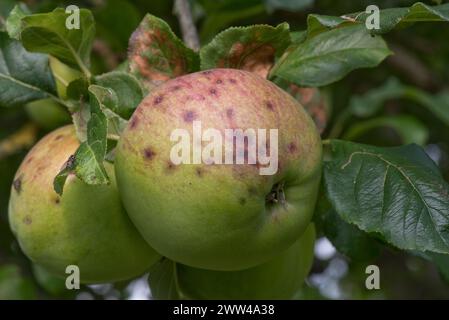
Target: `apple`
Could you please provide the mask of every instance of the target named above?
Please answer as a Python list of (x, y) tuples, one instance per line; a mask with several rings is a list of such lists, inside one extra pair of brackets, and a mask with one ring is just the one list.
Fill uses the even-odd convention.
[(62, 197), (53, 190), (53, 179), (79, 145), (73, 126), (66, 126), (52, 132), (40, 140), (25, 157), (16, 174), (11, 191), (9, 206), (9, 220), (11, 229), (15, 235), (24, 253), (34, 262), (54, 274), (67, 277), (66, 266), (75, 265), (79, 268), (81, 282), (86, 283), (110, 282), (132, 278), (143, 273), (159, 259), (159, 255), (144, 241), (129, 219), (121, 204), (114, 176), (113, 165), (104, 163), (112, 182), (108, 185), (91, 186), (84, 183), (73, 175), (68, 176)]
[(70, 83), (71, 82), (81, 77), (82, 77), (82, 73), (79, 71), (71, 68), (54, 57), (50, 56), (49, 61), (50, 67), (56, 82), (57, 93), (60, 98), (65, 99), (67, 98), (67, 88)]
[[(246, 269), (267, 261), (293, 244), (304, 231), (311, 220), (316, 200), (321, 173), (322, 149), (319, 133), (310, 117), (296, 100), (271, 82), (252, 73), (234, 69), (213, 69), (172, 79), (157, 87), (143, 100), (134, 113), (120, 139), (116, 151), (115, 168), (120, 195), (130, 217), (145, 239), (156, 251), (174, 261), (197, 268), (228, 271)], [(254, 139), (245, 139), (239, 144), (234, 136), (239, 130), (252, 131)], [(257, 139), (257, 155), (253, 148)]]
[(315, 228), (311, 223), (302, 236), (290, 247), (269, 261), (261, 265), (241, 271), (213, 271), (194, 268), (179, 264), (176, 265), (177, 281), (181, 297), (189, 299), (219, 299), (223, 300), (244, 299), (291, 299), (301, 286), (309, 272), (312, 265), (314, 254)]
[(61, 105), (51, 99), (42, 99), (44, 100), (39, 100), (28, 103), (25, 108), (30, 118), (42, 128), (47, 130), (51, 130), (63, 125), (70, 123), (71, 119), (70, 115), (67, 110)]

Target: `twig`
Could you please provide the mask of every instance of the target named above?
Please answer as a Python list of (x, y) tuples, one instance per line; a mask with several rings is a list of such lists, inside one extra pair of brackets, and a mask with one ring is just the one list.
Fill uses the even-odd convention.
[(193, 21), (190, 5), (188, 0), (175, 0), (174, 9), (174, 13), (177, 15), (180, 25), (183, 36), (183, 39), (187, 46), (196, 51), (198, 51), (200, 46), (199, 41), (198, 33), (195, 25)]

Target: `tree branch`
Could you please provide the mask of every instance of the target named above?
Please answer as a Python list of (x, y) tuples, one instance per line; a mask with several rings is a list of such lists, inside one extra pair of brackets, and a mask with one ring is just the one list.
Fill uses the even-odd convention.
[(196, 27), (193, 21), (190, 5), (188, 0), (175, 0), (174, 9), (174, 13), (177, 15), (180, 25), (183, 36), (183, 39), (187, 46), (196, 51), (200, 49), (199, 39)]

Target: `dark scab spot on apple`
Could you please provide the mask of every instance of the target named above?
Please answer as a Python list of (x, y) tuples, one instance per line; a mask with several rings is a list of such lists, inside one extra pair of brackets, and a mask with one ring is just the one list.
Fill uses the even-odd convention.
[(26, 162), (28, 164), (32, 162), (33, 158), (32, 156), (28, 158)]
[(201, 178), (202, 177), (204, 173), (202, 169), (200, 168), (196, 168), (196, 169), (195, 171), (197, 176)]
[(181, 89), (183, 87), (180, 85), (176, 85), (170, 88), (172, 89), (169, 90), (173, 91), (177, 91)]
[(230, 81), (229, 82), (233, 84), (236, 84), (237, 82), (238, 81), (232, 78), (228, 80)]
[(226, 114), (228, 118), (232, 118), (234, 115), (234, 110), (231, 108), (230, 108), (226, 110)]
[(209, 91), (210, 94), (213, 95), (217, 95), (217, 90), (215, 88), (211, 88)]
[(155, 153), (151, 148), (145, 148), (143, 152), (144, 158), (147, 160), (152, 160), (156, 154)]
[(28, 215), (26, 215), (23, 219), (23, 223), (27, 225), (30, 225), (32, 222), (32, 220), (30, 216)]
[(297, 147), (295, 143), (294, 142), (290, 142), (292, 143), (289, 143), (287, 148), (288, 148), (289, 153), (295, 153), (297, 151)]
[(221, 84), (224, 82), (220, 79), (218, 79), (214, 82), (217, 84)]
[(63, 136), (64, 135), (60, 134), (56, 136), (54, 140), (57, 141), (63, 138)]
[(157, 96), (154, 100), (154, 103), (152, 104), (156, 105), (160, 104), (163, 100), (163, 96), (161, 95)]
[(247, 200), (246, 198), (242, 197), (240, 197), (239, 200), (239, 204), (243, 206), (246, 204)]
[(130, 128), (133, 129), (135, 129), (137, 127), (139, 120), (137, 116), (134, 116), (131, 120), (130, 124)]
[(174, 170), (176, 166), (169, 160), (167, 163), (167, 170), (170, 171)]
[(197, 118), (197, 116), (195, 112), (191, 110), (187, 111), (183, 114), (183, 120), (186, 122), (191, 122)]
[(16, 192), (20, 194), (20, 193), (22, 189), (22, 176), (19, 177), (13, 181), (13, 186), (16, 191)]
[(272, 102), (268, 101), (266, 102), (266, 106), (268, 109), (273, 111), (274, 110), (274, 106)]
[(212, 74), (212, 71), (211, 70), (207, 70), (202, 72), (204, 75), (208, 75)]
[(56, 197), (54, 200), (54, 203), (57, 205), (61, 204), (60, 203), (60, 197)]
[(250, 196), (256, 196), (257, 194), (257, 190), (254, 186), (250, 186), (248, 189), (248, 192)]

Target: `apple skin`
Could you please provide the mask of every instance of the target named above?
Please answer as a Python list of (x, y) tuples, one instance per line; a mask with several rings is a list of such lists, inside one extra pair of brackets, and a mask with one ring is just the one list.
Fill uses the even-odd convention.
[(63, 99), (67, 99), (67, 88), (70, 83), (71, 82), (83, 76), (81, 72), (77, 70), (71, 68), (54, 57), (50, 56), (49, 60), (49, 64), (55, 79), (57, 92), (59, 97)]
[[(319, 134), (312, 120), (297, 101), (274, 84), (252, 73), (234, 69), (215, 69), (187, 75), (168, 81), (154, 89), (136, 109), (119, 141), (116, 153), (115, 168), (120, 195), (130, 217), (148, 243), (158, 252), (172, 260), (192, 267), (225, 271), (246, 269), (267, 261), (293, 244), (306, 228), (310, 221), (314, 210), (321, 174), (322, 148)], [(248, 164), (240, 165), (196, 164), (173, 165), (170, 159), (170, 150), (175, 143), (169, 140), (173, 129), (186, 129), (192, 137), (192, 124), (194, 120), (201, 121), (203, 129), (210, 128), (221, 130), (229, 128), (244, 129), (278, 129), (279, 171), (273, 175), (260, 175), (258, 166)], [(285, 203), (275, 203), (265, 200), (275, 185), (280, 183), (284, 184)]]
[(50, 133), (37, 143), (24, 159), (16, 174), (11, 193), (9, 205), (9, 220), (11, 229), (15, 235), (23, 251), (32, 261), (58, 276), (67, 276), (65, 272), (67, 265), (77, 265), (80, 270), (80, 280), (84, 283), (96, 283), (117, 281), (132, 278), (143, 273), (161, 257), (143, 240), (129, 219), (121, 204), (111, 163), (104, 163), (111, 180), (110, 185), (89, 186), (71, 174), (68, 178), (61, 197), (53, 189), (53, 179), (67, 160), (75, 151), (79, 145), (73, 126), (65, 126)]
[(42, 128), (46, 130), (52, 130), (63, 125), (68, 124), (71, 120), (70, 114), (68, 112), (64, 107), (51, 99), (42, 99), (44, 100), (39, 100), (28, 103), (25, 107), (26, 111), (30, 118)]
[(176, 265), (178, 286), (182, 297), (189, 299), (198, 299), (202, 300), (211, 299), (225, 300), (244, 299), (253, 299), (257, 300), (270, 299), (291, 299), (299, 289), (303, 283), (309, 272), (313, 262), (314, 253), (315, 231), (313, 224), (310, 224), (301, 237), (289, 248), (269, 261), (261, 265), (241, 271), (213, 271), (194, 268), (179, 264)]

